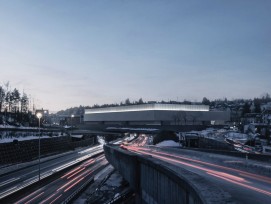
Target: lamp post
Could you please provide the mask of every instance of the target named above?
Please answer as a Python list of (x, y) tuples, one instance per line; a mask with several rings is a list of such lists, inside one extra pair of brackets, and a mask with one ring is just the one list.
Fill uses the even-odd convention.
[(42, 116), (42, 113), (38, 112), (36, 115), (39, 120), (39, 146), (38, 150), (39, 154), (38, 152), (39, 156), (38, 154), (39, 162), (39, 182), (40, 180), (40, 120)]
[(71, 117), (71, 135), (73, 131), (72, 126), (73, 125), (72, 122), (74, 121), (72, 121), (74, 117), (74, 114), (72, 114)]

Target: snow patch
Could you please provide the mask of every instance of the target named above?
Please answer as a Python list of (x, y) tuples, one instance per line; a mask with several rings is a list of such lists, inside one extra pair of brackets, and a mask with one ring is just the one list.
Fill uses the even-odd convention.
[[(28, 140), (39, 139), (39, 137), (37, 136), (28, 136), (26, 137), (16, 137), (6, 138), (0, 139), (0, 143), (9, 143), (14, 141), (12, 140), (24, 141)], [(46, 136), (42, 136), (41, 139), (47, 138), (51, 138), (52, 137)]]
[(157, 144), (156, 145), (156, 146), (161, 147), (179, 147), (180, 145), (180, 144), (172, 140), (166, 140), (161, 142)]

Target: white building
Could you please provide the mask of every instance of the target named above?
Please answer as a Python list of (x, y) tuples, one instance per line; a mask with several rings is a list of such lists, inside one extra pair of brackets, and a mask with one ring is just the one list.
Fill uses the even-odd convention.
[(203, 125), (201, 124), (207, 125), (211, 124), (218, 125), (224, 125), (226, 121), (230, 121), (230, 111), (209, 111), (209, 106), (203, 105), (195, 105), (173, 104), (160, 104), (156, 103), (154, 104), (147, 104), (137, 105), (121, 106), (104, 108), (86, 109), (85, 111), (84, 120), (85, 124), (102, 124), (137, 125)]

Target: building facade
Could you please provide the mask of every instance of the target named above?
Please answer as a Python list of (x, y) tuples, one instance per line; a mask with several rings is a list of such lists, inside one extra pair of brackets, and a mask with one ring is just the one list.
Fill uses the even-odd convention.
[(135, 105), (112, 107), (104, 108), (86, 109), (85, 111), (84, 120), (85, 124), (96, 124), (119, 125), (207, 125), (211, 124), (216, 125), (223, 125), (230, 120), (230, 111), (210, 111), (209, 106), (203, 105), (195, 105), (173, 104), (160, 104), (156, 103), (154, 104), (147, 104)]

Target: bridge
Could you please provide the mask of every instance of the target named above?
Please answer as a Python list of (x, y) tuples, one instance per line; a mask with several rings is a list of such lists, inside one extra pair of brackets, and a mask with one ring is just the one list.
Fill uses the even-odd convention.
[(208, 181), (195, 174), (164, 162), (160, 160), (155, 159), (150, 156), (143, 156), (123, 150), (115, 145), (104, 145), (104, 151), (107, 159), (122, 175), (129, 183), (131, 187), (136, 194), (136, 203), (146, 203), (150, 204), (165, 203), (183, 203), (190, 204), (213, 203), (230, 203), (231, 197), (229, 194), (218, 188)]
[(185, 203), (189, 204), (208, 203), (269, 203), (271, 198), (271, 173), (271, 169), (260, 163), (250, 159), (214, 154), (182, 149), (170, 149), (141, 146), (128, 146), (105, 145), (104, 150), (106, 158), (120, 173), (129, 183), (136, 196), (136, 203), (149, 203), (153, 204), (160, 203)]

